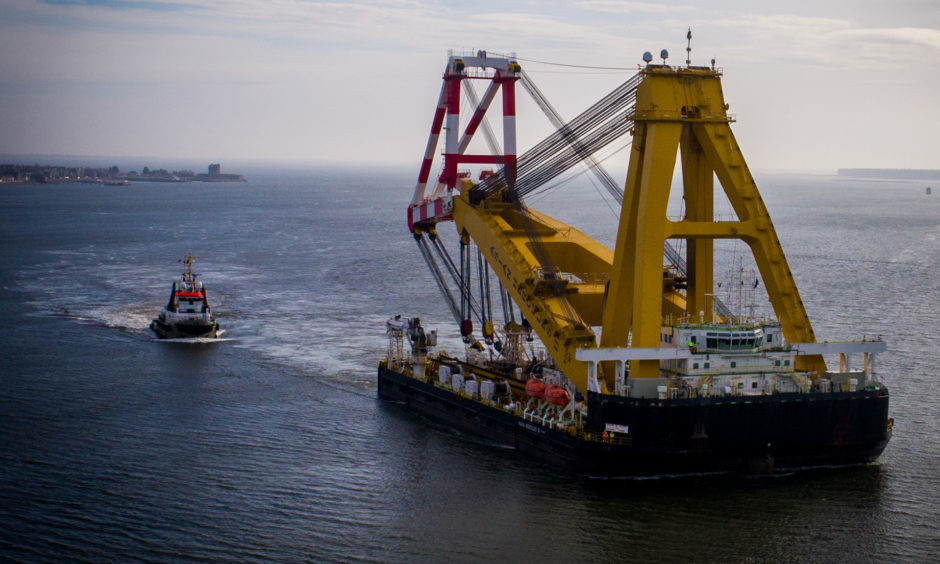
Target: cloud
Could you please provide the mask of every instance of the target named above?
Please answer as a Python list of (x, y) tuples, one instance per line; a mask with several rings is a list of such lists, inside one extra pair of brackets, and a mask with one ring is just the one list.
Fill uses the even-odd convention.
[[(415, 158), (426, 140), (427, 125), (440, 85), (440, 73), (448, 48), (518, 53), (547, 96), (563, 115), (572, 116), (624, 78), (623, 73), (549, 67), (539, 61), (635, 68), (643, 51), (667, 48), (681, 62), (687, 25), (693, 27), (692, 62), (702, 65), (715, 54), (728, 71), (729, 100), (744, 119), (738, 131), (751, 134), (752, 147), (760, 147), (765, 166), (818, 158), (795, 140), (817, 121), (827, 124), (822, 133), (842, 131), (878, 99), (901, 100), (894, 104), (914, 125), (904, 155), (927, 154), (927, 133), (940, 127), (921, 111), (940, 87), (935, 69), (940, 51), (940, 36), (926, 11), (889, 9), (846, 12), (822, 5), (799, 9), (799, 15), (778, 13), (786, 8), (727, 2), (706, 10), (684, 5), (608, 0), (542, 3), (507, 0), (460, 3), (447, 0), (74, 0), (0, 0), (0, 126), (0, 147), (11, 151), (201, 153), (346, 159), (355, 154)], [(520, 140), (536, 134), (520, 110)], [(842, 148), (845, 155), (870, 146)], [(101, 130), (95, 146), (88, 132)], [(877, 77), (879, 84), (858, 86)], [(535, 108), (530, 121), (542, 120)]]
[(41, 0), (43, 3), (55, 6), (59, 5), (76, 6), (98, 6), (110, 9), (117, 10), (129, 9), (136, 10), (171, 11), (181, 10), (189, 5), (185, 2), (178, 2), (163, 0)]
[(594, 26), (568, 21), (562, 18), (528, 13), (485, 13), (471, 16), (461, 24), (460, 29), (453, 30), (466, 37), (475, 36), (492, 40), (501, 44), (500, 48), (516, 51), (522, 51), (529, 47), (533, 48), (538, 45), (540, 49), (562, 45), (595, 45), (609, 39)]
[(833, 34), (834, 39), (844, 39), (857, 42), (876, 43), (894, 45), (908, 45), (918, 47), (928, 47), (933, 49), (940, 50), (940, 31), (934, 29), (907, 27), (897, 28), (851, 29), (838, 31)]
[(612, 13), (638, 13), (660, 15), (680, 12), (690, 10), (690, 6), (679, 5), (675, 6), (658, 3), (639, 2), (618, 0), (582, 0), (575, 3), (576, 8), (597, 12)]
[(818, 66), (869, 68), (876, 64), (879, 68), (889, 64), (896, 66), (899, 60), (918, 56), (914, 48), (929, 48), (923, 55), (928, 56), (940, 49), (940, 30), (910, 27), (888, 28), (865, 28), (848, 19), (766, 14), (762, 15), (744, 15), (728, 19), (715, 19), (699, 22), (697, 26), (718, 42), (717, 50), (726, 59), (731, 57), (739, 61), (790, 62)]

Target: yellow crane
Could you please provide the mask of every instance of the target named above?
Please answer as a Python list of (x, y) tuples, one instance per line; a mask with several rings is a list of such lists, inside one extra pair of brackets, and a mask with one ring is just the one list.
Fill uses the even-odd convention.
[[(476, 184), (453, 173), (441, 177), (452, 185), (442, 206), (437, 198), (446, 193), (439, 188), (432, 199), (421, 199), (417, 190), (409, 220), (420, 245), (423, 232), (433, 234), (433, 222), (453, 218), (463, 241), (472, 240), (562, 372), (585, 395), (589, 387), (588, 365), (576, 359), (578, 349), (605, 348), (657, 348), (664, 319), (692, 314), (706, 323), (713, 322), (714, 239), (739, 239), (749, 246), (786, 339), (794, 343), (815, 343), (815, 336), (772, 223), (730, 127), (732, 120), (723, 96), (720, 71), (712, 67), (675, 67), (649, 64), (632, 79), (630, 109), (616, 119), (616, 127), (629, 126), (633, 139), (615, 247), (611, 250), (570, 225), (520, 205), (522, 177), (516, 178), (516, 156), (506, 157), (502, 181)], [(663, 266), (663, 249), (670, 239), (686, 240), (686, 281), (680, 286), (671, 270)], [(678, 153), (681, 159), (686, 215), (677, 221), (668, 220), (666, 211)], [(715, 220), (712, 178), (717, 177), (737, 217), (732, 221)], [(660, 360), (652, 358), (631, 360), (628, 377), (636, 379), (660, 377)], [(498, 69), (494, 88), (509, 88), (522, 69), (512, 60)], [(821, 355), (798, 355), (796, 369), (823, 375), (826, 367)], [(599, 373), (602, 393), (614, 388), (614, 367), (603, 362)], [(574, 154), (587, 153), (588, 138), (562, 131)], [(445, 170), (453, 171), (466, 143), (445, 153), (456, 156)], [(447, 70), (462, 73), (468, 62), (455, 63), (452, 57)], [(460, 162), (485, 162), (465, 157)], [(592, 328), (601, 327), (600, 341)], [(423, 212), (437, 206), (436, 214)]]

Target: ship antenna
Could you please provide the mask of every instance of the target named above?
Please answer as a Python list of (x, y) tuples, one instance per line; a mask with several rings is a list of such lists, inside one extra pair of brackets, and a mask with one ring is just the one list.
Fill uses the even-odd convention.
[(689, 26), (687, 34), (687, 49), (686, 47), (687, 54), (687, 58), (686, 63), (687, 67), (691, 65), (691, 59), (690, 61), (691, 53), (691, 40), (692, 36), (691, 29)]

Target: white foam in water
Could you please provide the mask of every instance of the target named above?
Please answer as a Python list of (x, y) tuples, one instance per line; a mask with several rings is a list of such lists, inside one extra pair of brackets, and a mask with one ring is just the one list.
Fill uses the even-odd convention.
[(201, 267), (214, 311), (223, 326), (218, 338), (159, 339), (149, 328), (150, 323), (161, 311), (172, 281), (178, 274), (174, 268), (121, 264), (115, 259), (113, 264), (103, 264), (95, 248), (51, 252), (50, 260), (23, 270), (19, 278), (19, 290), (29, 285), (32, 299), (27, 302), (35, 310), (34, 315), (62, 315), (79, 322), (95, 324), (139, 335), (155, 342), (193, 344), (234, 342), (280, 364), (338, 381), (372, 386), (376, 361), (385, 354), (384, 323), (391, 313), (352, 315), (345, 310), (350, 303), (368, 303), (369, 296), (350, 293), (341, 301), (334, 295), (313, 295), (301, 288), (271, 283), (271, 273), (230, 265)]
[[(400, 284), (389, 277), (384, 257), (369, 257), (370, 248), (352, 236), (311, 249), (304, 241), (317, 239), (312, 231), (302, 241), (293, 234), (287, 247), (245, 263), (239, 253), (247, 250), (233, 245), (197, 258), (197, 270), (207, 287), (210, 303), (226, 334), (215, 339), (158, 339), (148, 328), (165, 304), (172, 282), (183, 268), (174, 262), (164, 262), (168, 251), (151, 242), (107, 252), (95, 245), (49, 252), (40, 263), (22, 269), (16, 282), (19, 290), (28, 290), (34, 315), (64, 315), (83, 323), (92, 323), (129, 333), (135, 337), (174, 343), (215, 343), (236, 341), (235, 346), (256, 352), (261, 359), (271, 360), (290, 369), (361, 387), (374, 386), (375, 365), (386, 353), (385, 321), (394, 314), (420, 315), (425, 327), (440, 331), (440, 348), (457, 355), (463, 348), (454, 322), (448, 316), (431, 280), (420, 282), (426, 271), (417, 271), (417, 286)], [(395, 265), (411, 271), (420, 264), (407, 245), (413, 264)], [(390, 300), (406, 304), (402, 310), (388, 309)], [(259, 253), (267, 243), (258, 239), (258, 246), (247, 251)], [(270, 260), (284, 253), (286, 260)], [(434, 304), (421, 296), (432, 296)]]

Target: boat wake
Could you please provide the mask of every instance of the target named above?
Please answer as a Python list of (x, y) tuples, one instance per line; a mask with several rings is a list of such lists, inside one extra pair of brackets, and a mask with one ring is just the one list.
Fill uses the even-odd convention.
[[(148, 326), (154, 315), (154, 308), (148, 304), (114, 304), (112, 305), (104, 305), (62, 306), (55, 309), (50, 315), (58, 316), (82, 323), (93, 324), (129, 332), (145, 331), (149, 332)], [(49, 314), (41, 310), (35, 314), (40, 316)]]
[[(258, 358), (361, 394), (370, 395), (375, 391), (375, 359), (385, 354), (385, 343), (375, 327), (382, 327), (387, 312), (376, 313), (364, 308), (349, 308), (350, 299), (337, 299), (337, 292), (314, 292), (273, 283), (266, 272), (224, 263), (211, 265), (213, 287), (210, 296), (222, 327), (218, 338), (160, 339), (148, 328), (166, 302), (165, 286), (159, 273), (166, 269), (140, 261), (138, 256), (123, 261), (115, 259), (104, 265), (96, 249), (91, 247), (77, 251), (50, 251), (45, 261), (22, 268), (13, 289), (29, 294), (24, 301), (34, 317), (58, 317), (74, 322), (105, 327), (135, 340), (195, 344), (235, 342), (235, 346), (252, 351)], [(440, 336), (447, 350), (462, 351), (463, 344), (455, 330), (453, 335)], [(428, 321), (435, 327), (448, 327), (450, 321), (428, 315)]]

